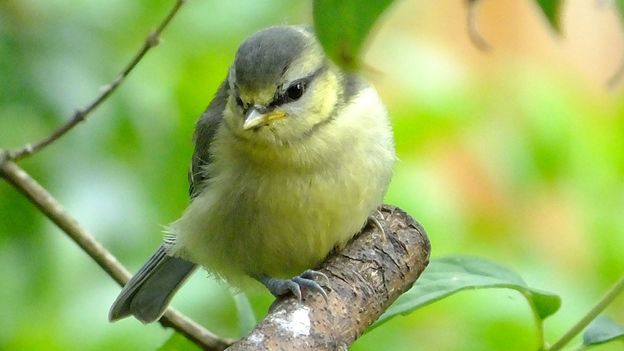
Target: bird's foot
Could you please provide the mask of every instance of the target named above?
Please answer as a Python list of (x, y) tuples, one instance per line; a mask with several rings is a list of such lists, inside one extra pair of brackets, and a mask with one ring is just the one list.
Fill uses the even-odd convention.
[[(387, 236), (383, 227), (380, 221), (371, 214), (368, 218), (368, 222), (375, 227), (380, 230), (382, 236), (384, 240), (387, 240)], [(378, 212), (382, 217), (383, 219), (383, 216), (379, 210), (377, 210), (377, 214)]]
[(328, 296), (323, 287), (329, 287), (329, 279), (324, 273), (313, 270), (307, 270), (300, 275), (289, 279), (278, 279), (263, 275), (256, 275), (255, 278), (265, 286), (276, 297), (282, 296), (291, 292), (300, 302), (302, 298), (302, 288), (306, 288), (312, 292), (320, 294), (327, 300)]

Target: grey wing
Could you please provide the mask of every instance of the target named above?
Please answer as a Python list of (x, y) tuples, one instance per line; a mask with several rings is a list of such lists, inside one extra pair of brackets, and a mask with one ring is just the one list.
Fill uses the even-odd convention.
[(191, 166), (189, 172), (189, 195), (192, 201), (203, 189), (205, 181), (208, 177), (205, 171), (205, 166), (212, 161), (212, 156), (210, 152), (210, 147), (223, 118), (223, 112), (227, 103), (228, 95), (228, 84), (226, 79), (220, 86), (210, 104), (197, 122), (194, 137), (195, 149), (192, 157)]
[(132, 315), (145, 324), (159, 319), (165, 311), (170, 300), (189, 275), (193, 272), (196, 266), (192, 263), (179, 258), (167, 255), (167, 248), (162, 244), (144, 265), (126, 284), (111, 307), (108, 320), (113, 321)]

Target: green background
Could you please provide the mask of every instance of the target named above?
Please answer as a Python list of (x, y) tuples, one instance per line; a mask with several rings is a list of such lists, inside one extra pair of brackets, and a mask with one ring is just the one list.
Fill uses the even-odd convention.
[[(368, 44), (364, 72), (377, 87), (387, 105), (395, 130), (399, 160), (386, 201), (402, 207), (423, 224), (430, 236), (434, 257), (456, 254), (479, 255), (514, 269), (532, 286), (561, 294), (562, 310), (546, 321), (546, 339), (553, 341), (585, 312), (624, 271), (624, 93), (621, 84), (611, 91), (604, 85), (624, 54), (622, 33), (614, 11), (603, 8), (579, 9), (580, 4), (564, 8), (564, 38), (557, 39), (531, 2), (504, 1), (482, 6), (479, 25), (495, 50), (481, 53), (466, 39), (464, 1), (447, 2), (403, 1), (389, 8)], [(88, 121), (38, 155), (19, 163), (58, 198), (67, 209), (133, 272), (160, 243), (162, 226), (178, 218), (187, 203), (187, 175), (193, 125), (223, 79), (239, 43), (252, 32), (272, 24), (311, 22), (311, 3), (286, 1), (189, 1), (166, 31), (160, 46), (151, 51), (124, 85)], [(0, 1), (0, 147), (15, 147), (43, 137), (96, 95), (101, 86), (112, 80), (173, 3), (169, 1), (34, 0)], [(0, 182), (0, 350), (153, 350), (172, 334), (158, 325), (143, 326), (132, 318), (109, 325), (106, 314), (119, 289), (112, 280), (6, 182)], [(535, 350), (535, 333), (529, 308), (518, 293), (506, 290), (467, 291), (386, 323), (354, 343), (353, 350)], [(226, 287), (199, 273), (182, 289), (172, 304), (211, 330), (230, 337), (239, 336), (234, 303)], [(272, 298), (262, 291), (249, 296), (259, 319), (265, 313)], [(624, 323), (622, 297), (606, 313)], [(601, 350), (621, 350), (621, 343), (595, 348)]]

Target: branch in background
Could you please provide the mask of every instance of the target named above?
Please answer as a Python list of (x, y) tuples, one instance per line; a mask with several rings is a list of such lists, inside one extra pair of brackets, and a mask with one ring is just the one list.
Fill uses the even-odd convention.
[(556, 342), (547, 350), (552, 351), (556, 351), (560, 350), (570, 342), (573, 338), (579, 334), (594, 320), (598, 317), (600, 313), (604, 311), (606, 307), (610, 305), (617, 296), (624, 292), (624, 277), (622, 277), (614, 284), (593, 308), (589, 311), (576, 323)]
[(492, 48), (490, 45), (480, 33), (477, 27), (477, 21), (478, 7), (479, 0), (467, 0), (468, 11), (467, 12), (467, 29), (468, 35), (473, 44), (481, 51), (488, 51)]
[(609, 89), (615, 90), (624, 77), (624, 58), (623, 58), (620, 63), (617, 69), (613, 74), (607, 81), (607, 85)]
[[(108, 251), (63, 208), (60, 203), (39, 184), (15, 163), (10, 161), (1, 162), (6, 155), (0, 149), (0, 175), (22, 193), (42, 212), (64, 232), (122, 287), (130, 279), (130, 274), (109, 251)], [(163, 326), (173, 328), (206, 350), (222, 350), (234, 341), (222, 338), (205, 329), (195, 322), (170, 307), (160, 321)]]
[(89, 115), (95, 109), (113, 93), (142, 59), (149, 50), (157, 45), (161, 34), (177, 13), (186, 0), (177, 0), (175, 4), (156, 29), (148, 35), (140, 49), (117, 77), (109, 84), (103, 87), (100, 94), (89, 105), (77, 110), (67, 122), (49, 135), (43, 139), (35, 143), (30, 143), (19, 149), (7, 152), (6, 156), (6, 160), (18, 160), (30, 155), (34, 154), (61, 137), (78, 124), (86, 119)]
[(376, 228), (369, 226), (354, 240), (339, 252), (334, 253), (319, 269), (329, 277), (331, 290), (326, 301), (319, 295), (307, 296), (302, 303), (292, 297), (281, 299), (275, 302), (265, 319), (246, 337), (229, 348), (230, 351), (265, 350), (346, 350), (387, 308), (398, 296), (410, 288), (429, 263), (430, 245), (423, 228), (404, 212), (397, 208), (385, 205), (378, 218), (385, 231), (385, 236)]

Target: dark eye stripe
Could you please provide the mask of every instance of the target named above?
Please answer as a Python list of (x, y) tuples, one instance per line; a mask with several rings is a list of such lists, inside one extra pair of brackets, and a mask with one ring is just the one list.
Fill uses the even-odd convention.
[(307, 88), (313, 80), (326, 70), (328, 66), (325, 60), (322, 65), (312, 73), (305, 77), (295, 81), (290, 84), (287, 89), (283, 89), (281, 86), (278, 90), (279, 94), (273, 99), (273, 101), (268, 105), (273, 107), (282, 105), (286, 103), (291, 102), (298, 99), (299, 97), (294, 99), (288, 96), (287, 92), (290, 88), (300, 84), (303, 89), (302, 95), (304, 94)]
[(244, 108), (245, 108), (244, 104), (241, 98), (239, 97), (241, 96), (236, 96), (236, 102), (239, 107)]

